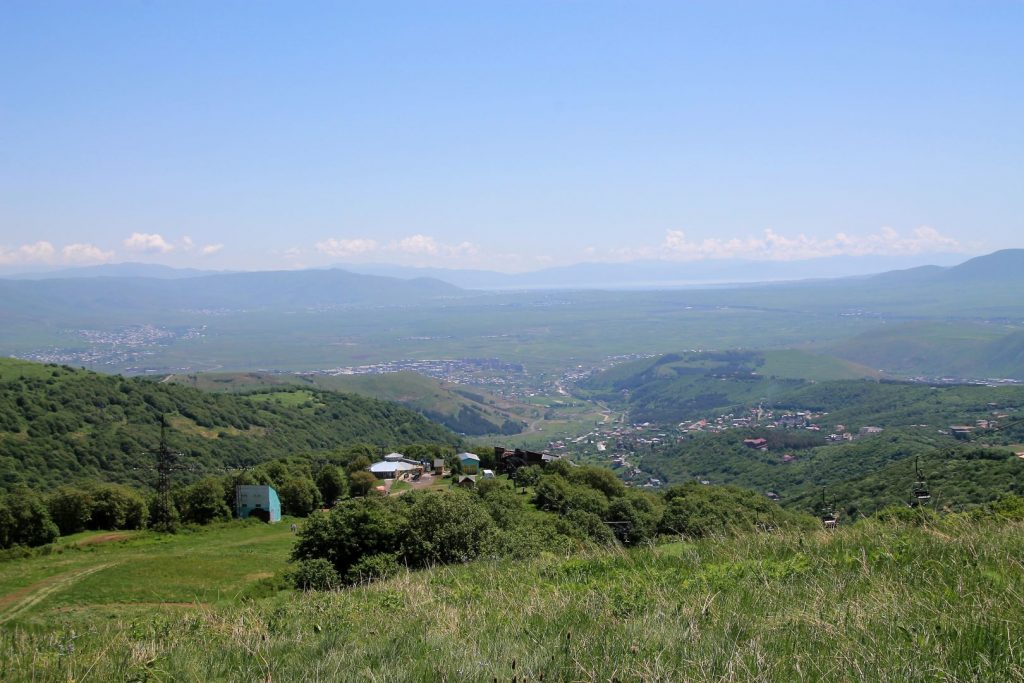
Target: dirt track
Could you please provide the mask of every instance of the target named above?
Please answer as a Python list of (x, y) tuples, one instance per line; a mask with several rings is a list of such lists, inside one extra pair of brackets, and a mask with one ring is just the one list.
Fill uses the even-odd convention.
[(17, 590), (4, 596), (0, 596), (0, 625), (22, 614), (55, 593), (90, 575), (112, 566), (115, 563), (106, 563), (71, 571), (44, 579), (36, 583)]

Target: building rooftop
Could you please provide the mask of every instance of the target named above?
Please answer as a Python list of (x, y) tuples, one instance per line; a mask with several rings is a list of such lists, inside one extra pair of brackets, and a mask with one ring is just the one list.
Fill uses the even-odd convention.
[(417, 469), (417, 466), (410, 463), (399, 461), (380, 461), (371, 465), (369, 471), (373, 473), (380, 473), (406, 471)]

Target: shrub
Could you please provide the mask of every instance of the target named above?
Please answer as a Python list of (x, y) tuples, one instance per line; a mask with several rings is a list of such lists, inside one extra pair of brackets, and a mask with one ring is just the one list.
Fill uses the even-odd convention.
[(598, 515), (582, 510), (572, 510), (564, 516), (557, 519), (556, 527), (559, 532), (569, 537), (593, 542), (603, 545), (612, 545), (615, 541), (615, 535), (609, 527)]
[(442, 564), (466, 562), (480, 555), (485, 540), (494, 533), (495, 524), (486, 507), (476, 495), (458, 489), (447, 492), (418, 494), (411, 496), (412, 504), (409, 510), (409, 526), (407, 534), (403, 539), (401, 556), (410, 566), (421, 567)]
[(758, 493), (732, 486), (707, 486), (693, 483), (668, 488), (664, 495), (668, 505), (659, 524), (659, 532), (666, 534), (700, 537), (718, 534), (727, 534), (784, 525), (791, 526), (814, 526), (815, 522), (805, 515), (787, 511)]
[(295, 588), (302, 591), (319, 590), (330, 590), (340, 587), (342, 583), (340, 576), (329, 560), (321, 558), (315, 558), (299, 561), (296, 565), (295, 569), (288, 575)]
[(323, 558), (331, 563), (340, 576), (345, 576), (350, 568), (364, 557), (375, 554), (396, 552), (402, 540), (408, 533), (409, 523), (406, 507), (397, 500), (380, 497), (371, 497), (344, 501), (327, 514), (317, 514), (310, 517), (299, 532), (299, 538), (291, 556), (296, 560)]
[(397, 556), (392, 553), (379, 553), (364, 557), (350, 567), (345, 577), (346, 582), (351, 584), (366, 583), (389, 578), (396, 575), (401, 569)]

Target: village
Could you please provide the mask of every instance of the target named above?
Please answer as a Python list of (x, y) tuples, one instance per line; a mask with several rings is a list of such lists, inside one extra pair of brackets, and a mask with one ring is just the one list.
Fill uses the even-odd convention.
[[(596, 423), (594, 429), (574, 438), (548, 441), (547, 448), (550, 452), (561, 454), (579, 461), (605, 465), (615, 470), (628, 484), (644, 488), (659, 488), (667, 483), (643, 469), (643, 455), (668, 446), (681, 443), (698, 434), (719, 434), (734, 430), (798, 430), (822, 435), (825, 443), (837, 444), (850, 443), (881, 434), (886, 430), (878, 425), (864, 425), (854, 428), (827, 420), (829, 413), (806, 410), (777, 410), (760, 406), (742, 412), (730, 412), (711, 417), (683, 421), (673, 425), (658, 424), (649, 422), (628, 423), (625, 414), (617, 421), (606, 419)], [(980, 431), (996, 429), (1010, 414), (993, 403), (986, 406), (990, 417), (974, 419), (969, 423), (941, 427), (915, 423), (908, 427), (932, 430), (940, 434), (963, 440)], [(768, 440), (762, 437), (752, 437), (742, 441), (745, 446), (754, 450), (768, 451)], [(796, 455), (784, 453), (780, 462), (788, 463), (796, 460)]]

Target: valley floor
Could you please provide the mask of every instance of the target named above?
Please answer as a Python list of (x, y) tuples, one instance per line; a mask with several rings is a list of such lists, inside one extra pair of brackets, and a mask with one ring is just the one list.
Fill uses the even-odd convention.
[[(928, 527), (903, 527), (867, 522), (830, 534), (770, 535), (680, 543), (630, 551), (603, 551), (568, 557), (550, 555), (523, 562), (489, 561), (406, 574), (386, 582), (332, 593), (274, 592), (270, 574), (283, 570), (288, 547), (287, 528), (232, 525), (170, 539), (149, 536), (0, 565), (0, 680), (465, 681), (785, 681), (808, 680), (932, 681), (1024, 681), (1024, 525), (970, 521), (954, 516)], [(208, 589), (193, 587), (189, 577), (210, 576)]]

